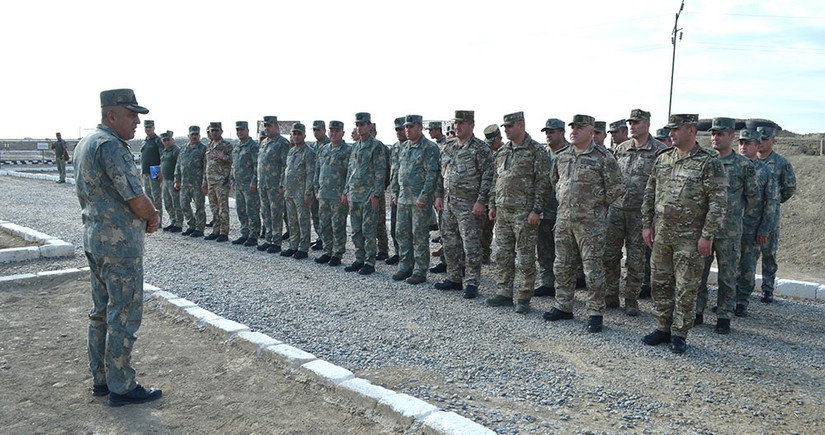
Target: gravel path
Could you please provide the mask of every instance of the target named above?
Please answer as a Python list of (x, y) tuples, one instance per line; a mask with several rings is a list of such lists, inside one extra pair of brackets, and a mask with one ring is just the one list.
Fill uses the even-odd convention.
[[(665, 347), (644, 347), (639, 338), (654, 328), (650, 301), (641, 301), (642, 317), (628, 318), (619, 310), (609, 310), (605, 317), (606, 330), (601, 334), (586, 334), (584, 304), (576, 303), (576, 320), (554, 324), (542, 322), (541, 313), (551, 308), (552, 298), (534, 298), (532, 314), (521, 316), (508, 309), (487, 307), (482, 301), (493, 293), (492, 267), (484, 267), (480, 298), (472, 301), (461, 299), (460, 292), (439, 292), (430, 285), (442, 276), (429, 276), (430, 284), (412, 286), (390, 280), (394, 268), (379, 262), (376, 274), (366, 277), (312, 262), (312, 257), (299, 261), (236, 246), (159, 233), (147, 237), (146, 282), (185, 297), (210, 310), (345, 367), (378, 384), (413, 395), (485, 425), (503, 434), (560, 432), (653, 433), (782, 433), (825, 432), (825, 307), (820, 302), (780, 299), (771, 307), (753, 300), (750, 318), (733, 320), (731, 336), (713, 334), (714, 316), (708, 312), (707, 324), (690, 332), (688, 354), (676, 357)], [(20, 265), (0, 265), (0, 275), (85, 266), (79, 208), (73, 186), (0, 176), (0, 217), (76, 244), (74, 259), (34, 261)], [(237, 237), (238, 223), (233, 211), (230, 239)], [(343, 263), (352, 262), (351, 248)]]

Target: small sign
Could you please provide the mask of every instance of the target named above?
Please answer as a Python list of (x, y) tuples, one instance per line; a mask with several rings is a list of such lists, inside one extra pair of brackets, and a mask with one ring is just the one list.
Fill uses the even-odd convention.
[(49, 148), (49, 144), (47, 143), (37, 143), (37, 150), (48, 150)]

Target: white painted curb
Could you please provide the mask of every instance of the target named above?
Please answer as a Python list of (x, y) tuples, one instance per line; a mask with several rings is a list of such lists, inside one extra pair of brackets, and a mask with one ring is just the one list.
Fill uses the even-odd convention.
[(74, 249), (74, 245), (44, 233), (6, 221), (0, 221), (0, 230), (21, 238), (27, 241), (41, 243), (41, 245), (28, 247), (0, 249), (0, 263), (8, 263), (19, 262), (43, 258), (71, 257), (75, 254)]

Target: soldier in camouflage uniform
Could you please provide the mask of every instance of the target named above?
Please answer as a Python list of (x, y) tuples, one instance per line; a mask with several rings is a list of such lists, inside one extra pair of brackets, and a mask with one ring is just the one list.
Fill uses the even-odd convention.
[(537, 228), (550, 190), (549, 171), (550, 167), (549, 158), (543, 147), (526, 133), (523, 111), (504, 115), (503, 125), (508, 142), (495, 153), (495, 169), (489, 202), (488, 218), (496, 221), (495, 228), (497, 246), (496, 261), (496, 296), (485, 300), (489, 306), (512, 306), (515, 273), (518, 269), (523, 279), (523, 285), (517, 294), (516, 313), (525, 314), (529, 312), (535, 281), (536, 267), (535, 260)]
[[(778, 184), (780, 196), (780, 204), (785, 202), (791, 198), (795, 192), (796, 186), (796, 179), (793, 167), (787, 159), (773, 150), (776, 142), (775, 138), (776, 130), (770, 127), (758, 127), (756, 131), (760, 133), (762, 139), (758, 148), (757, 156), (759, 160), (769, 166)], [(772, 303), (775, 286), (776, 273), (778, 269), (776, 261), (776, 255), (780, 238), (780, 206), (777, 210), (777, 216), (774, 229), (768, 236), (767, 244), (760, 246), (762, 258), (762, 287), (763, 296), (761, 300), (764, 303)]]
[(607, 126), (605, 121), (595, 121), (594, 126), (594, 137), (593, 141), (598, 145), (605, 147), (605, 142), (607, 135)]
[(778, 183), (769, 166), (757, 158), (757, 149), (762, 136), (755, 131), (742, 129), (739, 135), (739, 153), (748, 158), (754, 163), (755, 169), (756, 199), (753, 206), (743, 215), (741, 248), (738, 274), (737, 279), (737, 290), (736, 305), (734, 313), (737, 317), (747, 317), (747, 309), (750, 297), (755, 287), (755, 279), (756, 263), (760, 253), (760, 247), (766, 245), (770, 234), (776, 226), (780, 199)]
[(281, 189), (285, 199), (290, 232), (289, 249), (282, 251), (279, 255), (300, 260), (308, 257), (308, 251), (311, 239), (311, 221), (310, 210), (311, 200), (315, 196), (313, 182), (315, 170), (315, 152), (305, 144), (306, 126), (299, 122), (292, 126), (291, 137), (292, 147), (289, 151), (281, 182)]
[(68, 159), (67, 143), (62, 139), (61, 133), (57, 132), (56, 135), (56, 141), (50, 144), (50, 148), (54, 151), (55, 156), (55, 160), (60, 178), (55, 182), (59, 184), (65, 183), (66, 171), (66, 162)]
[(348, 204), (350, 212), (350, 223), (352, 227), (352, 239), (355, 249), (355, 261), (344, 269), (348, 272), (357, 272), (363, 275), (368, 275), (374, 272), (376, 249), (376, 222), (379, 203), (384, 197), (384, 190), (386, 163), (384, 152), (384, 144), (376, 139), (371, 134), (371, 115), (366, 112), (358, 112), (356, 116), (356, 128), (360, 139), (353, 145), (348, 166), (346, 190), (343, 199)]
[(140, 150), (141, 154), (141, 166), (144, 190), (158, 209), (160, 214), (161, 224), (163, 220), (162, 201), (162, 185), (161, 180), (158, 176), (152, 177), (150, 166), (160, 166), (160, 156), (162, 149), (162, 145), (160, 139), (155, 133), (155, 122), (152, 120), (144, 120), (144, 129), (147, 136)]
[(257, 239), (260, 233), (260, 201), (257, 187), (258, 183), (257, 169), (258, 163), (259, 143), (249, 136), (248, 121), (236, 121), (236, 132), (238, 136), (239, 142), (232, 150), (232, 161), (233, 161), (231, 182), (235, 190), (236, 210), (240, 223), (240, 237), (231, 244), (247, 246), (257, 246)]
[[(477, 297), (481, 273), (481, 259), (478, 254), (481, 248), (481, 234), (486, 218), (489, 195), (494, 170), (492, 153), (488, 145), (473, 135), (474, 111), (457, 110), (455, 114), (456, 139), (448, 141), (440, 158), (441, 172), (443, 176), (443, 185), (438, 187), (435, 207), (442, 210), (442, 240), (448, 268), (447, 279), (433, 286), (440, 290), (464, 290), (463, 297), (468, 300)], [(467, 278), (463, 283), (462, 272), (466, 262)]]
[[(555, 296), (556, 292), (555, 285), (555, 275), (553, 270), (555, 259), (555, 247), (554, 230), (558, 205), (554, 189), (551, 188), (541, 215), (537, 236), (537, 248), (538, 272), (541, 285), (534, 290), (534, 297)], [(546, 150), (551, 166), (557, 154), (569, 148), (570, 144), (565, 138), (565, 124), (561, 119), (551, 118), (546, 121), (545, 127), (541, 131), (545, 133), (547, 144)]]
[(315, 165), (314, 182), (314, 191), (319, 203), (319, 215), (320, 239), (323, 244), (324, 254), (315, 259), (316, 263), (322, 264), (327, 263), (331, 266), (337, 266), (341, 264), (341, 260), (345, 251), (347, 238), (346, 227), (347, 208), (342, 200), (346, 182), (351, 146), (343, 141), (344, 125), (342, 121), (330, 121), (330, 143), (316, 149), (317, 160)]
[(625, 119), (621, 119), (610, 124), (610, 128), (608, 131), (611, 136), (611, 149), (628, 140), (628, 128), (627, 123)]
[[(485, 217), (480, 241), (481, 247), (481, 260), (483, 264), (490, 264), (492, 255), (492, 244), (495, 221)], [(485, 141), (493, 156), (503, 144), (500, 130), (498, 125), (493, 124), (488, 126), (484, 129)], [(490, 212), (488, 207), (487, 213)]]
[[(316, 141), (311, 143), (306, 143), (315, 153), (317, 162), (317, 153), (322, 147), (330, 143), (330, 139), (327, 135), (326, 123), (322, 120), (314, 120), (312, 130)], [(310, 210), (313, 226), (318, 237), (319, 238), (311, 243), (312, 250), (317, 251), (323, 250), (324, 246), (324, 241), (321, 236), (319, 218), (319, 201), (317, 198), (313, 197), (311, 201)]]
[[(443, 132), (443, 122), (439, 121), (429, 121), (427, 129), (431, 138), (437, 145), (441, 154), (443, 152), (448, 139)], [(440, 257), (440, 263), (429, 270), (433, 273), (443, 273), (447, 271), (446, 259), (443, 250), (441, 235), (433, 241), (441, 245), (437, 250), (433, 252), (433, 256)], [(441, 222), (442, 216), (442, 212), (434, 209), (434, 213), (431, 214), (430, 222), (432, 230), (437, 228), (440, 234), (442, 233)]]
[[(385, 161), (386, 169), (385, 171), (384, 196), (379, 203), (379, 208), (377, 213), (376, 230), (377, 248), (376, 261), (386, 261), (389, 257), (389, 233), (387, 229), (386, 218), (386, 204), (387, 195), (391, 180), (391, 166), (392, 152), (390, 147), (386, 145), (382, 151)], [(374, 122), (373, 125), (372, 134), (376, 136), (376, 127)], [(389, 196), (391, 197), (391, 192)]]
[[(196, 237), (202, 237), (206, 222), (204, 193), (201, 188), (206, 184), (205, 171), (206, 146), (200, 142), (200, 127), (194, 125), (189, 127), (189, 143), (180, 151), (174, 173), (175, 188), (180, 190), (181, 207), (188, 226), (187, 230), (181, 234), (185, 236)], [(194, 200), (195, 210), (193, 215), (191, 204)]]
[[(388, 168), (391, 172), (391, 169), (398, 157), (398, 153), (402, 145), (406, 140), (406, 134), (404, 127), (405, 117), (395, 117), (394, 124), (397, 140), (389, 149), (390, 158)], [(397, 213), (397, 205), (392, 200), (392, 192), (389, 190), (391, 213), (391, 222), (390, 231), (393, 242), (395, 254), (386, 258), (385, 263), (389, 265), (395, 265), (400, 261), (399, 252), (399, 247), (396, 235)], [(391, 173), (390, 176), (390, 180), (387, 184), (391, 183)]]
[(675, 147), (661, 153), (657, 158), (647, 184), (642, 206), (643, 236), (646, 244), (652, 247), (652, 293), (657, 329), (643, 338), (644, 344), (653, 346), (671, 341), (671, 351), (680, 355), (687, 350), (686, 337), (693, 324), (697, 290), (701, 279), (704, 257), (711, 254), (714, 234), (720, 229), (725, 214), (727, 180), (721, 163), (712, 152), (701, 147), (696, 141), (698, 114), (676, 114), (669, 117), (670, 136)]
[(163, 192), (163, 200), (165, 208), (171, 219), (171, 224), (162, 230), (173, 233), (182, 232), (183, 215), (180, 202), (180, 189), (175, 187), (174, 174), (180, 151), (179, 147), (175, 144), (173, 132), (167, 131), (161, 135), (161, 139), (163, 146), (160, 163), (161, 169)]
[(232, 164), (232, 154), (233, 148), (231, 144), (222, 138), (222, 126), (220, 122), (212, 122), (209, 126), (211, 140), (207, 148), (205, 170), (206, 182), (205, 189), (208, 196), (213, 218), (213, 232), (209, 235), (204, 237), (205, 240), (214, 240), (218, 242), (228, 241), (229, 223), (229, 206), (228, 202)]
[(622, 249), (624, 245), (627, 253), (625, 263), (626, 272), (624, 291), (625, 313), (630, 316), (638, 316), (639, 312), (637, 299), (643, 282), (646, 261), (645, 254), (645, 245), (642, 235), (642, 223), (640, 211), (646, 185), (658, 153), (666, 149), (664, 145), (649, 134), (650, 113), (641, 109), (633, 109), (628, 120), (631, 139), (615, 146), (613, 151), (622, 173), (623, 195), (609, 207), (607, 237), (604, 256), (606, 288), (605, 293), (606, 308), (616, 308), (620, 306), (620, 289)]
[(659, 141), (664, 144), (668, 148), (672, 148), (672, 143), (669, 134), (669, 128), (656, 129), (655, 139)]
[(266, 229), (265, 242), (258, 246), (258, 250), (272, 254), (281, 252), (282, 233), (284, 217), (284, 197), (280, 189), (281, 183), (281, 177), (286, 163), (287, 155), (291, 146), (288, 140), (280, 135), (278, 121), (276, 116), (264, 116), (264, 130), (266, 137), (260, 145), (259, 150), (257, 171), (261, 213), (263, 217), (263, 225)]
[(93, 307), (89, 314), (88, 341), (88, 353), (93, 381), (92, 395), (98, 396), (109, 395), (109, 406), (115, 406), (152, 401), (161, 397), (161, 391), (153, 388), (145, 388), (136, 382), (134, 369), (131, 364), (131, 353), (142, 318), (143, 308), (143, 271), (144, 233), (154, 233), (160, 225), (160, 216), (141, 186), (140, 171), (135, 165), (127, 141), (133, 138), (136, 127), (140, 122), (137, 114), (147, 114), (148, 110), (138, 105), (131, 89), (118, 89), (101, 92), (102, 121), (94, 132), (83, 139), (75, 148), (75, 169), (76, 189), (82, 211), (84, 249), (90, 268)]
[(714, 254), (718, 265), (717, 324), (714, 331), (719, 334), (730, 334), (730, 320), (734, 310), (736, 295), (736, 279), (738, 272), (741, 240), (743, 229), (743, 215), (749, 214), (756, 201), (757, 193), (754, 167), (751, 160), (733, 151), (732, 144), (735, 134), (735, 119), (719, 117), (712, 120), (712, 146), (717, 151), (727, 178), (727, 208), (722, 228), (714, 236), (712, 255), (705, 257), (705, 265), (697, 296), (696, 316), (694, 326), (702, 324), (704, 320), (704, 310), (707, 304), (708, 296), (707, 282)]
[(423, 118), (419, 115), (406, 115), (404, 124), (407, 140), (402, 145), (397, 158), (393, 163), (391, 185), (394, 203), (398, 205), (396, 229), (396, 235), (399, 245), (400, 260), (397, 272), (391, 277), (397, 281), (406, 279), (407, 283), (415, 285), (425, 282), (429, 264), (429, 216), (433, 206), (439, 173), (439, 151), (437, 145), (423, 137)]
[(608, 207), (622, 194), (621, 172), (613, 155), (605, 148), (593, 143), (594, 117), (586, 115), (575, 115), (571, 124), (571, 146), (556, 155), (551, 171), (550, 178), (558, 203), (555, 231), (556, 256), (554, 267), (556, 278), (556, 302), (554, 308), (542, 316), (547, 320), (554, 321), (573, 318), (576, 271), (576, 257), (581, 258), (588, 290), (587, 307), (589, 318), (587, 329), (591, 333), (601, 332), (603, 324), (604, 300), (604, 287), (603, 248), (606, 242), (607, 218)]

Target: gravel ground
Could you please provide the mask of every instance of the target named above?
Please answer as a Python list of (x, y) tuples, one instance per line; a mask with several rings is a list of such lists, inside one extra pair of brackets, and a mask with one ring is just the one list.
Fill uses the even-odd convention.
[[(485, 307), (483, 300), (493, 294), (492, 267), (484, 267), (480, 298), (468, 302), (457, 292), (439, 292), (430, 285), (442, 276), (429, 276), (430, 284), (412, 286), (390, 280), (394, 268), (379, 262), (376, 275), (365, 277), (315, 263), (311, 259), (297, 261), (236, 246), (159, 233), (146, 237), (145, 281), (185, 297), (210, 310), (345, 367), (378, 384), (410, 394), (477, 421), (501, 433), (782, 433), (825, 432), (825, 306), (818, 302), (783, 299), (768, 307), (753, 299), (750, 318), (733, 320), (731, 336), (713, 334), (714, 315), (707, 313), (706, 324), (691, 331), (687, 355), (673, 356), (665, 346), (645, 347), (639, 339), (655, 327), (649, 301), (641, 301), (642, 316), (631, 319), (618, 310), (609, 310), (605, 317), (606, 330), (601, 334), (585, 333), (586, 312), (582, 303), (576, 303), (576, 320), (554, 324), (542, 322), (541, 313), (551, 308), (552, 298), (533, 299), (533, 312), (523, 317), (510, 309)], [(0, 275), (87, 266), (81, 245), (82, 229), (74, 186), (0, 176), (0, 218), (37, 229), (77, 245), (74, 259), (36, 261), (18, 265), (0, 265)], [(237, 237), (238, 223), (233, 210), (230, 238)], [(352, 262), (351, 248), (343, 263)]]

